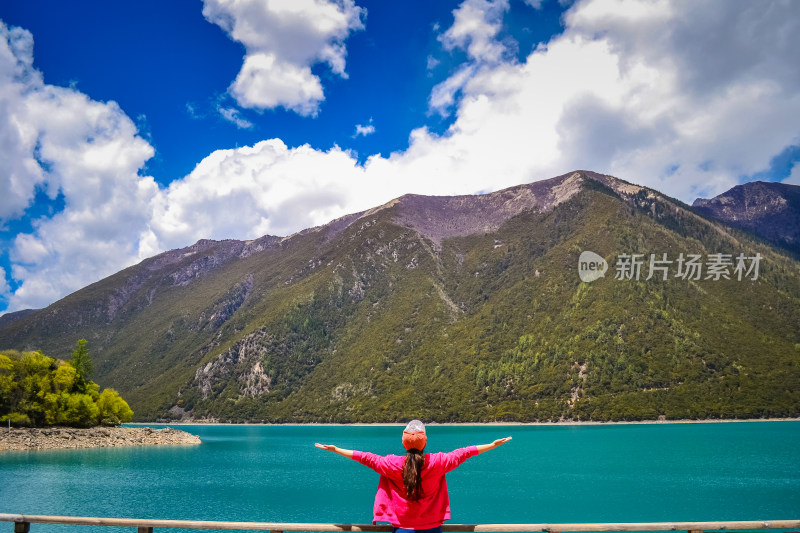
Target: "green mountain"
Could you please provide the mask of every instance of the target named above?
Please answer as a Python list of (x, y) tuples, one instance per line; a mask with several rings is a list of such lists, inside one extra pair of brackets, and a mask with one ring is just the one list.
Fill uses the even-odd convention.
[[(785, 252), (660, 193), (608, 176), (582, 171), (485, 195), (448, 197), (404, 196), (372, 210), (351, 215), (285, 238), (266, 236), (254, 241), (205, 241), (153, 257), (0, 328), (0, 347), (65, 355), (78, 338), (88, 338), (99, 384), (118, 389), (140, 419), (307, 422), (396, 421), (416, 417), (431, 421), (518, 421), (576, 419), (610, 420), (800, 416), (800, 263)], [(582, 282), (589, 261), (579, 264), (583, 251), (596, 253), (594, 266), (607, 268), (604, 277)]]

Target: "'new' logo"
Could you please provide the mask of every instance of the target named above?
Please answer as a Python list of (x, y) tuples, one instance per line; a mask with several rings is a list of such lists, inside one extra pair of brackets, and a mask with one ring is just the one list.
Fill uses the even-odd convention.
[(591, 282), (599, 278), (604, 277), (605, 273), (608, 269), (608, 265), (604, 258), (594, 252), (588, 251), (583, 251), (580, 255), (579, 260), (578, 271), (580, 279), (584, 282)]

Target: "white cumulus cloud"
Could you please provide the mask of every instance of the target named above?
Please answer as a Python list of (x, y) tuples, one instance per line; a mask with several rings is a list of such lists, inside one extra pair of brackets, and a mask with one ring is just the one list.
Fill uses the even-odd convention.
[(334, 74), (345, 77), (346, 51), (344, 42), (352, 31), (363, 29), (362, 19), (366, 13), (351, 0), (204, 0), (203, 14), (207, 20), (220, 26), (234, 40), (243, 44), (246, 52), (242, 68), (229, 90), (242, 107), (264, 109), (283, 107), (303, 115), (315, 115), (325, 95), (319, 77), (312, 73), (311, 66), (318, 63), (326, 63)]
[(372, 134), (376, 131), (373, 124), (371, 119), (367, 125), (356, 124), (354, 137), (361, 136), (367, 136)]
[[(429, 106), (454, 114), (452, 125), (440, 135), (422, 126), (410, 132), (408, 148), (386, 156), (372, 155), (360, 166), (355, 155), (338, 147), (287, 146), (281, 139), (267, 139), (251, 146), (213, 151), (191, 173), (163, 190), (140, 172), (153, 150), (116, 104), (95, 102), (75, 91), (46, 85), (32, 66), (32, 37), (25, 31), (0, 28), (0, 135), (5, 151), (0, 154), (0, 215), (7, 220), (24, 210), (37, 190), (64, 195), (65, 209), (53, 217), (38, 220), (32, 233), (19, 236), (11, 251), (12, 277), (23, 285), (10, 297), (9, 310), (44, 305), (147, 255), (190, 244), (200, 238), (252, 238), (265, 234), (284, 235), (381, 204), (403, 194), (469, 194), (529, 182), (581, 168), (603, 172), (658, 189), (687, 202), (720, 194), (747, 176), (770, 169), (770, 160), (800, 140), (800, 69), (794, 55), (800, 47), (800, 13), (791, 2), (645, 2), (592, 0), (575, 3), (564, 16), (565, 31), (533, 50), (524, 60), (504, 56), (500, 27), (507, 3), (467, 0), (458, 8), (452, 28), (442, 28), (442, 47), (467, 51), (467, 61), (431, 92)], [(300, 70), (316, 61), (326, 61), (334, 72), (344, 73), (344, 39), (359, 19), (344, 15), (353, 3), (336, 3), (329, 26), (341, 30), (308, 30), (317, 43), (297, 52), (278, 38), (293, 19), (289, 14), (275, 15), (273, 3), (206, 3), (206, 15), (247, 47), (247, 57), (268, 53)], [(304, 98), (277, 104), (312, 114), (319, 100)], [(784, 182), (798, 184), (798, 164)]]
[(183, 246), (202, 238), (254, 238), (265, 234), (288, 235), (300, 229), (324, 223), (342, 214), (342, 209), (349, 207), (351, 188), (363, 183), (363, 172), (350, 154), (337, 148), (324, 152), (306, 146), (290, 149), (279, 138), (260, 142), (251, 147), (216, 151), (208, 156), (185, 178), (172, 183), (155, 205), (149, 242), (153, 252)]
[(467, 52), (470, 61), (463, 65), (452, 75), (434, 87), (429, 98), (429, 106), (431, 110), (443, 116), (449, 116), (451, 108), (456, 102), (466, 83), (480, 71), (486, 68), (494, 68), (507, 54), (508, 50), (505, 44), (496, 39), (502, 27), (503, 18), (509, 7), (509, 0), (465, 0), (458, 8), (453, 11), (454, 21), (453, 25), (438, 37), (445, 49), (450, 51), (461, 49)]
[(78, 91), (44, 84), (40, 73), (33, 69), (32, 36), (25, 30), (9, 28), (0, 21), (0, 104), (4, 112), (0, 114), (1, 168), (0, 222), (14, 219), (31, 203), (37, 189), (45, 190), (53, 198), (61, 192), (67, 207), (53, 217), (34, 220), (32, 233), (18, 234), (9, 253), (12, 277), (23, 284), (8, 298), (9, 310), (43, 306), (139, 259), (137, 232), (146, 229), (150, 215), (150, 204), (159, 189), (152, 178), (137, 175), (145, 163), (153, 154), (152, 146), (136, 135), (136, 126), (114, 102), (94, 102)]
[(502, 26), (502, 19), (509, 6), (508, 0), (466, 0), (453, 12), (454, 18), (454, 24), (440, 36), (440, 40), (446, 49), (464, 48), (471, 59), (495, 63), (501, 60), (506, 50), (505, 46), (500, 42), (496, 38)]
[[(0, 267), (0, 297), (7, 298), (10, 294), (10, 288), (7, 281), (6, 276), (6, 272), (4, 268)], [(0, 313), (1, 316), (4, 313)]]
[(711, 197), (739, 183), (741, 178), (769, 168), (770, 159), (799, 140), (800, 128), (792, 118), (800, 113), (800, 69), (794, 55), (800, 46), (800, 11), (790, 2), (773, 2), (762, 5), (744, 1), (689, 2), (607, 0), (577, 3), (565, 16), (567, 28), (555, 46), (572, 46), (579, 55), (594, 43), (602, 43), (606, 50), (602, 55), (616, 64), (612, 90), (595, 89), (595, 80), (589, 76), (584, 77), (585, 96), (564, 101), (558, 128), (561, 162), (584, 160), (587, 166), (642, 182), (690, 202), (696, 196)]
[[(39, 74), (31, 69), (33, 58), (33, 40), (30, 33), (20, 28), (9, 28), (0, 21), (0, 146), (0, 169), (2, 169), (2, 181), (0, 181), (0, 220), (8, 219), (21, 213), (33, 200), (37, 187), (45, 185), (45, 174), (36, 159), (38, 135), (36, 128), (25, 123), (24, 112), (18, 104), (24, 97), (24, 92), (29, 84), (39, 83)], [(50, 189), (51, 197), (58, 193)]]
[(249, 121), (241, 116), (241, 113), (237, 109), (233, 108), (224, 107), (220, 105), (217, 110), (220, 115), (225, 120), (232, 123), (241, 129), (249, 129), (253, 127), (253, 123)]
[(782, 183), (794, 185), (800, 185), (800, 163), (795, 163), (790, 171), (790, 175), (783, 180)]

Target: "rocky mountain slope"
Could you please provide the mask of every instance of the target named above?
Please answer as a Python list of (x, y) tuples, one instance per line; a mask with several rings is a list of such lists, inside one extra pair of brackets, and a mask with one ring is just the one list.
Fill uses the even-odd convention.
[[(690, 207), (654, 191), (608, 176), (581, 171), (484, 195), (447, 197), (403, 196), (385, 205), (283, 238), (268, 236), (252, 241), (204, 241), (148, 259), (1, 328), (1, 347), (67, 355), (77, 338), (88, 338), (99, 384), (118, 388), (141, 420), (159, 419), (302, 422), (394, 421), (416, 417), (440, 421), (456, 421), (800, 416), (800, 263), (766, 243), (694, 212)], [(607, 263), (605, 276), (589, 283), (579, 277), (579, 256), (590, 250)], [(633, 258), (641, 274), (624, 266)]]
[(18, 311), (7, 313), (1, 316), (0, 317), (0, 329), (7, 325), (36, 311), (36, 309), (26, 309)]
[(796, 257), (800, 257), (800, 186), (770, 182), (756, 181), (737, 186), (711, 199), (698, 198), (692, 205), (698, 211), (732, 226), (746, 230), (765, 239), (769, 242), (793, 252)]

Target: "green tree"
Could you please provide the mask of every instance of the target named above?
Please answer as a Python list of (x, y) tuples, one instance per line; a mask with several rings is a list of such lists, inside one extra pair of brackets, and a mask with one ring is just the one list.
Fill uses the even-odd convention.
[(132, 421), (133, 412), (127, 403), (121, 398), (116, 390), (108, 388), (100, 393), (97, 403), (98, 410), (97, 421), (102, 425), (109, 425), (116, 426), (123, 423)]
[(6, 414), (11, 407), (13, 393), (16, 386), (14, 380), (13, 365), (13, 361), (8, 357), (6, 355), (0, 354), (0, 415)]
[(86, 387), (90, 377), (94, 371), (93, 365), (87, 347), (86, 349), (87, 342), (84, 338), (77, 341), (75, 350), (71, 354), (72, 359), (69, 363), (76, 369), (76, 380), (75, 387), (78, 392), (86, 392)]
[(63, 364), (57, 368), (53, 376), (53, 388), (59, 392), (69, 392), (73, 390), (77, 381), (77, 371), (75, 367), (70, 364)]
[(102, 392), (97, 384), (85, 378), (91, 374), (92, 366), (86, 348), (86, 340), (78, 342), (71, 361), (67, 362), (48, 357), (38, 351), (21, 353), (11, 350), (0, 352), (0, 423), (9, 421), (14, 425), (37, 426), (60, 425), (87, 427), (98, 425), (117, 425), (132, 420), (133, 411), (114, 389), (108, 389)]
[(6, 422), (10, 421), (10, 423), (16, 426), (28, 426), (32, 425), (32, 422), (28, 416), (24, 414), (17, 412), (12, 412), (0, 418), (0, 422)]
[(19, 399), (14, 410), (28, 416), (33, 425), (41, 426), (46, 424), (48, 415), (46, 407), (46, 396), (52, 392), (52, 384), (51, 373), (57, 369), (56, 360), (43, 354), (39, 351), (23, 353), (16, 366), (16, 378), (19, 384), (19, 391), (17, 392)]
[(81, 427), (90, 427), (95, 425), (99, 410), (92, 396), (85, 394), (70, 394), (67, 400), (67, 409), (64, 422), (69, 425)]

